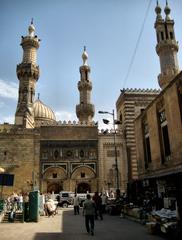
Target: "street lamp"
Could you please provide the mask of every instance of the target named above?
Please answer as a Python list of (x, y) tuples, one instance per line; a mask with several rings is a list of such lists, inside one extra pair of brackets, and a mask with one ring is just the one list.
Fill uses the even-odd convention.
[[(116, 120), (115, 119), (115, 115), (114, 110), (113, 108), (112, 112), (102, 111), (98, 111), (99, 114), (108, 114), (112, 115), (113, 119), (113, 123), (114, 135), (114, 146), (115, 158), (115, 162), (116, 178), (116, 189), (119, 189), (119, 174), (118, 167), (117, 154), (116, 139), (116, 130), (115, 126), (116, 124), (120, 124), (120, 121)], [(110, 123), (109, 122), (109, 120), (105, 119), (103, 119), (103, 122), (106, 124)]]

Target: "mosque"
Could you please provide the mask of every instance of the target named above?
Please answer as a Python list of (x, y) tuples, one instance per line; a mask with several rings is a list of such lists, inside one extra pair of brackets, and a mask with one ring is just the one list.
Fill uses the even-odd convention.
[[(79, 121), (57, 121), (53, 110), (41, 101), (39, 97), (35, 100), (36, 83), (39, 78), (39, 68), (36, 59), (40, 41), (35, 32), (35, 28), (32, 21), (28, 29), (28, 35), (21, 38), (21, 45), (23, 49), (23, 55), (22, 62), (17, 65), (17, 76), (19, 80), (19, 88), (17, 105), (14, 124), (4, 123), (0, 125), (0, 166), (5, 169), (5, 172), (14, 175), (14, 186), (4, 186), (3, 193), (8, 194), (13, 191), (26, 192), (36, 188), (43, 192), (53, 192), (57, 193), (62, 190), (77, 192), (114, 191), (119, 187), (122, 193), (127, 191), (129, 183), (140, 181), (143, 185), (152, 186), (164, 190), (168, 182), (165, 177), (174, 172), (181, 175), (182, 169), (182, 140), (181, 136), (182, 128), (181, 120), (182, 116), (182, 75), (178, 65), (177, 53), (179, 48), (175, 37), (174, 22), (170, 17), (170, 9), (167, 2), (164, 10), (166, 18), (161, 17), (161, 8), (158, 3), (155, 10), (157, 15), (155, 25), (157, 40), (156, 50), (160, 60), (161, 72), (158, 77), (161, 90), (151, 89), (122, 89), (120, 95), (116, 101), (116, 113), (119, 123), (117, 128), (108, 132), (99, 131), (97, 123), (93, 121), (95, 110), (94, 105), (91, 101), (92, 83), (90, 79), (91, 68), (88, 63), (88, 55), (85, 47), (82, 56), (83, 64), (79, 67), (80, 75), (78, 86), (80, 97), (79, 103), (76, 107), (76, 114)], [(175, 111), (175, 124), (172, 118)]]
[[(104, 182), (100, 174), (101, 168), (100, 158), (99, 147), (99, 139), (102, 134), (98, 135), (98, 125), (93, 120), (95, 109), (91, 101), (92, 82), (90, 80), (90, 67), (87, 62), (88, 60), (88, 55), (85, 47), (82, 56), (83, 64), (80, 68), (80, 80), (78, 83), (78, 89), (80, 93), (80, 102), (76, 107), (76, 113), (78, 118), (78, 122), (65, 122), (57, 121), (53, 110), (41, 101), (40, 99), (34, 100), (36, 88), (36, 83), (39, 78), (39, 67), (36, 62), (38, 49), (40, 44), (40, 40), (35, 33), (35, 28), (32, 21), (28, 29), (28, 35), (21, 38), (21, 45), (23, 49), (23, 55), (22, 62), (17, 65), (17, 76), (19, 80), (19, 87), (17, 107), (15, 115), (15, 123), (11, 124), (5, 123), (0, 126), (1, 131), (0, 134), (1, 147), (0, 156), (0, 163), (6, 172), (14, 175), (14, 187), (4, 187), (4, 192), (19, 191), (25, 192), (34, 189), (38, 189), (42, 192), (53, 192), (57, 193), (62, 190), (82, 192), (92, 192), (105, 189)], [(115, 188), (115, 177), (112, 168), (110, 173), (109, 188)], [(112, 158), (113, 138), (113, 134), (111, 133), (109, 138), (112, 146), (110, 152)], [(112, 161), (105, 170), (109, 173), (109, 169), (113, 167)], [(108, 185), (105, 179), (105, 185)], [(107, 150), (101, 150), (102, 152)]]

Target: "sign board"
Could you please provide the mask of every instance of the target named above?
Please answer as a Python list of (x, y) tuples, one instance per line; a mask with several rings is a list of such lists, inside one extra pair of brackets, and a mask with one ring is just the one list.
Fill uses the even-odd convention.
[(0, 185), (3, 186), (13, 186), (14, 180), (14, 175), (12, 174), (5, 173), (1, 173), (0, 176)]

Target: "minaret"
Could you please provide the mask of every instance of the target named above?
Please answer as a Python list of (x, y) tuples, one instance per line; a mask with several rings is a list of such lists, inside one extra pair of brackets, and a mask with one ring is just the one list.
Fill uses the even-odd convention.
[(15, 123), (16, 125), (20, 125), (26, 128), (33, 128), (34, 126), (34, 120), (33, 111), (32, 109), (34, 100), (35, 90), (35, 84), (39, 77), (39, 67), (36, 63), (37, 54), (37, 50), (39, 47), (39, 43), (40, 41), (35, 34), (35, 28), (33, 24), (33, 19), (28, 29), (28, 35), (24, 37), (22, 35), (22, 40), (20, 45), (22, 46), (23, 50), (23, 58), (21, 63), (17, 65), (17, 76), (19, 80), (19, 91), (18, 102), (15, 117)]
[(78, 117), (80, 122), (84, 122), (83, 121), (88, 123), (91, 122), (95, 112), (95, 108), (93, 104), (90, 103), (92, 86), (92, 81), (91, 83), (89, 75), (90, 73), (90, 68), (88, 64), (87, 63), (88, 55), (86, 51), (86, 47), (84, 47), (84, 51), (82, 55), (83, 63), (82, 67), (81, 65), (80, 68), (80, 80), (78, 83), (78, 89), (80, 92), (80, 104), (76, 106), (76, 111), (77, 117)]
[(159, 84), (162, 89), (166, 87), (171, 80), (179, 73), (179, 68), (177, 56), (178, 48), (178, 43), (175, 38), (174, 25), (174, 20), (171, 19), (170, 15), (170, 11), (171, 11), (168, 5), (168, 3), (166, 0), (166, 5), (164, 11), (166, 16), (164, 21), (161, 15), (161, 8), (158, 3), (158, 1), (157, 0), (157, 5), (155, 9), (155, 11), (157, 15), (155, 25), (157, 40), (156, 51), (160, 59), (160, 63), (161, 73), (159, 74), (158, 79)]

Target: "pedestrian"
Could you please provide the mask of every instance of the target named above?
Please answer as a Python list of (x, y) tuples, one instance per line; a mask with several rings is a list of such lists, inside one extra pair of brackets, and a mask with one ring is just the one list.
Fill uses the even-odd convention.
[(18, 206), (18, 210), (22, 211), (23, 209), (23, 197), (21, 193), (18, 195), (18, 201), (17, 202)]
[(91, 198), (90, 194), (87, 194), (87, 197), (83, 204), (83, 214), (85, 217), (85, 223), (86, 229), (89, 234), (90, 232), (93, 237), (94, 233), (94, 224), (95, 210), (96, 208), (95, 203)]
[(27, 223), (29, 220), (29, 193), (27, 192), (28, 193), (24, 193), (23, 199), (24, 205), (24, 219)]
[(106, 213), (107, 197), (105, 193), (103, 193), (102, 195), (101, 193), (102, 207), (102, 213)]
[(79, 215), (79, 198), (77, 194), (75, 193), (73, 200), (74, 211), (74, 215), (78, 215), (77, 214)]
[(18, 194), (14, 192), (13, 195), (13, 203), (15, 211), (18, 209)]
[(100, 197), (98, 192), (95, 192), (95, 195), (93, 197), (93, 201), (94, 201), (96, 206), (95, 213), (95, 218), (97, 221), (98, 218), (98, 216), (99, 214), (100, 220), (103, 220), (102, 209), (102, 202), (101, 195)]

